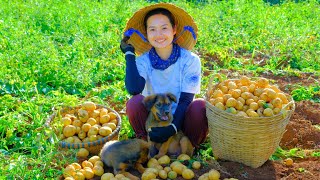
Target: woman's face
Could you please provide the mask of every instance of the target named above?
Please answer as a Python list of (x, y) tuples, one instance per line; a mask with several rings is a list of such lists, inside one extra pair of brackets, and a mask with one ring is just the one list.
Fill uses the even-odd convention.
[(171, 47), (174, 36), (176, 33), (176, 28), (172, 26), (168, 17), (164, 15), (160, 14), (155, 14), (157, 15), (150, 16), (147, 20), (147, 38), (150, 44), (157, 49), (163, 48), (167, 48)]

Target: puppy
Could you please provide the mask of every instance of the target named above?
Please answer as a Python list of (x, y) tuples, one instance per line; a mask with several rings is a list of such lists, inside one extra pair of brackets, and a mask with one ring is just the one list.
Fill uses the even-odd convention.
[(138, 170), (142, 174), (145, 169), (142, 164), (148, 160), (149, 142), (139, 139), (127, 139), (129, 140), (117, 141), (110, 141), (105, 144), (101, 150), (100, 156), (105, 165), (113, 168), (115, 175), (120, 173), (124, 175), (130, 179), (138, 180), (139, 178), (126, 171), (130, 166)]
[[(171, 107), (173, 102), (177, 102), (174, 95), (170, 93), (164, 94), (156, 94), (148, 96), (143, 99), (143, 103), (150, 112), (147, 119), (146, 124), (146, 128), (149, 132), (152, 127), (159, 127), (168, 126), (172, 123), (173, 119), (172, 111)], [(154, 156), (155, 158), (159, 158), (167, 154), (171, 156), (177, 156), (182, 153), (187, 154), (191, 157), (193, 153), (193, 147), (188, 137), (184, 135), (182, 131), (179, 131), (178, 133), (170, 137), (166, 142), (162, 143), (155, 143), (150, 141), (150, 139), (148, 136), (148, 141), (151, 142), (149, 153), (149, 158)]]

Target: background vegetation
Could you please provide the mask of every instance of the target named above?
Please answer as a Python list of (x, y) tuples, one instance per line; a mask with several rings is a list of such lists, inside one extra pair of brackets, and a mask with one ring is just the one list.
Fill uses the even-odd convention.
[[(57, 141), (50, 129), (43, 126), (53, 109), (66, 105), (74, 106), (88, 99), (114, 108), (118, 113), (122, 111), (129, 96), (124, 87), (124, 80), (125, 61), (123, 55), (119, 49), (119, 44), (126, 22), (134, 12), (151, 2), (140, 0), (131, 1), (123, 0), (116, 1), (68, 0), (45, 1), (41, 0), (19, 1), (6, 1), (0, 1), (0, 139), (0, 179), (36, 179), (55, 178), (61, 175), (61, 169), (66, 163), (75, 159), (74, 154), (62, 153), (57, 151), (54, 145)], [(257, 72), (268, 71), (282, 76), (285, 71), (295, 75), (307, 72), (319, 75), (320, 65), (320, 25), (320, 7), (319, 2), (310, 0), (301, 2), (282, 1), (281, 4), (272, 4), (257, 0), (248, 2), (243, 0), (219, 1), (211, 1), (169, 1), (183, 8), (193, 16), (199, 28), (199, 37), (197, 45), (193, 51), (201, 57), (203, 65), (203, 72), (213, 73), (222, 69)], [(312, 99), (319, 102), (319, 84), (310, 87), (297, 86), (292, 93), (295, 100)], [(123, 126), (121, 132), (121, 138), (129, 138), (135, 136), (126, 118), (123, 114)], [(208, 81), (208, 75), (203, 76), (202, 91), (198, 96), (203, 97)], [(210, 155), (210, 147), (204, 144), (205, 149), (201, 151), (204, 158)]]

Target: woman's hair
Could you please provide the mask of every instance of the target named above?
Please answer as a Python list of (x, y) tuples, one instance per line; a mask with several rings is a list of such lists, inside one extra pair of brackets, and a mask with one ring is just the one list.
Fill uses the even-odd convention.
[(162, 8), (156, 8), (158, 9), (154, 9), (148, 12), (145, 17), (144, 20), (144, 26), (146, 31), (147, 27), (147, 21), (149, 18), (150, 17), (154, 15), (161, 14), (167, 16), (173, 28), (175, 25), (175, 23), (174, 18), (172, 14), (169, 10)]

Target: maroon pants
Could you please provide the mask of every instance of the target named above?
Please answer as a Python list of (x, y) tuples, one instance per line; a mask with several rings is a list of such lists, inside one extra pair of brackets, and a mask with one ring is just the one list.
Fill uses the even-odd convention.
[[(198, 148), (200, 144), (204, 142), (207, 136), (208, 132), (208, 123), (206, 115), (205, 101), (202, 99), (195, 99), (188, 107), (186, 111), (185, 118), (182, 126), (182, 130), (184, 133), (190, 140), (194, 147)], [(149, 113), (145, 107), (142, 103), (144, 96), (139, 94), (134, 96), (130, 99), (128, 101), (126, 105), (126, 114), (128, 115), (129, 121), (135, 132), (137, 138), (147, 139), (147, 132), (145, 128), (145, 123), (147, 119)]]

